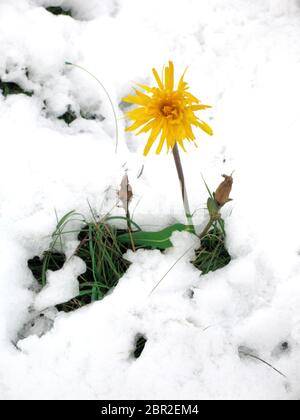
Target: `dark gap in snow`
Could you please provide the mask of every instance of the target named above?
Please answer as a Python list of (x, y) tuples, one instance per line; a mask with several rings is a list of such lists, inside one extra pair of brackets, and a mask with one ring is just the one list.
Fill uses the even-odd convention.
[(139, 358), (144, 350), (145, 346), (147, 342), (147, 338), (142, 334), (138, 334), (136, 337), (135, 342), (135, 347), (133, 353), (134, 358), (137, 359)]
[(29, 92), (24, 90), (22, 87), (17, 84), (13, 82), (5, 82), (0, 79), (0, 89), (2, 92), (4, 97), (6, 97), (10, 95), (23, 94), (24, 94), (31, 97), (33, 94), (33, 92)]
[(50, 6), (46, 8), (46, 10), (56, 16), (62, 15), (66, 16), (73, 17), (72, 15), (72, 11), (67, 9), (61, 8), (63, 7), (54, 6)]
[(81, 110), (79, 115), (74, 111), (70, 105), (69, 105), (66, 112), (62, 115), (58, 117), (58, 120), (62, 120), (63, 121), (68, 125), (70, 125), (80, 117), (86, 120), (93, 121), (97, 121), (101, 122), (105, 120), (105, 118), (102, 114), (98, 115), (94, 113), (85, 112)]
[(71, 125), (77, 118), (77, 114), (72, 110), (71, 106), (68, 106), (68, 110), (62, 115), (58, 117), (59, 120), (63, 120), (67, 125)]
[[(84, 5), (77, 5), (71, 5), (74, 7), (69, 8), (66, 6), (51, 6), (45, 7), (46, 11), (56, 16), (68, 16), (76, 20), (83, 21), (89, 21), (94, 19), (98, 14), (90, 13), (88, 8), (86, 11)], [(116, 17), (120, 10), (119, 2), (115, 1), (111, 3), (108, 13), (109, 17)], [(81, 1), (84, 4), (84, 0)]]
[(102, 114), (96, 115), (98, 114), (88, 112), (80, 111), (80, 114), (81, 118), (91, 121), (99, 121), (101, 122), (105, 120), (106, 119)]
[(64, 265), (66, 260), (66, 256), (64, 254), (56, 252), (46, 251), (43, 255), (43, 257), (36, 256), (27, 262), (28, 266), (36, 280), (42, 285), (42, 275), (44, 266), (47, 262), (47, 270), (56, 271), (60, 270)]

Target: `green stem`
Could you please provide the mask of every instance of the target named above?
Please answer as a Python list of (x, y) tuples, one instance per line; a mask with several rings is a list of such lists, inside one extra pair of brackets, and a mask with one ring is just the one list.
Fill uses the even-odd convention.
[(191, 232), (195, 234), (195, 228), (193, 223), (192, 216), (190, 209), (187, 192), (185, 184), (185, 180), (179, 152), (177, 143), (176, 143), (173, 149), (173, 155), (179, 180), (180, 182), (182, 198), (186, 216), (188, 223), (189, 228)]
[(215, 221), (215, 220), (211, 218), (201, 234), (199, 236), (200, 240), (204, 238), (208, 233), (210, 229), (213, 225)]

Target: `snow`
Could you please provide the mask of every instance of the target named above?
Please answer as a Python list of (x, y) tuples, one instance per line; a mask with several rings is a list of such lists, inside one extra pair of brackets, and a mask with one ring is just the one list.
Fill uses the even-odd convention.
[[(300, 398), (300, 261), (298, 171), (300, 122), (299, 115), (300, 75), (300, 2), (295, 0), (185, 0), (80, 1), (75, 0), (0, 0), (0, 80), (17, 83), (35, 95), (0, 96), (0, 119), (2, 150), (0, 158), (0, 399), (191, 399), (270, 399), (291, 400)], [(233, 202), (224, 209), (227, 233), (227, 246), (233, 260), (227, 267), (203, 277), (190, 262), (197, 245), (191, 235), (184, 233), (173, 235), (173, 248), (164, 253), (141, 250), (127, 255), (132, 264), (115, 289), (101, 301), (69, 314), (53, 311), (53, 306), (75, 296), (78, 286), (77, 278), (85, 269), (78, 258), (68, 261), (61, 270), (47, 275), (48, 282), (44, 291), (39, 291), (26, 261), (43, 253), (49, 246), (56, 223), (56, 211), (59, 217), (73, 209), (89, 218), (89, 204), (103, 214), (113, 208), (113, 214), (123, 214), (117, 206), (117, 192), (126, 167), (134, 195), (135, 221), (147, 229), (155, 229), (184, 220), (178, 184), (171, 157), (166, 155), (142, 157), (146, 138), (125, 134), (121, 99), (131, 91), (132, 82), (150, 82), (152, 67), (161, 68), (170, 58), (174, 61), (178, 77), (188, 64), (187, 79), (194, 94), (214, 107), (204, 115), (216, 132), (213, 139), (199, 133), (199, 149), (191, 148), (182, 156), (192, 208), (197, 211), (196, 222), (199, 229), (207, 221), (203, 207), (208, 196), (200, 174), (215, 189), (224, 173), (234, 172)], [(118, 113), (119, 137), (117, 154), (113, 115), (108, 99), (97, 82), (81, 70), (64, 63), (80, 64), (98, 77), (109, 93)], [(100, 119), (95, 121), (79, 118), (69, 127), (56, 118), (67, 112), (69, 104), (79, 117), (80, 112), (96, 114)], [(148, 341), (141, 356), (137, 361), (131, 356), (137, 334), (144, 334)], [(60, 5), (72, 9), (73, 17), (51, 15), (44, 7)], [(255, 359), (241, 355), (240, 349), (246, 349), (276, 367), (285, 377)], [(76, 235), (69, 234), (63, 245), (69, 259), (76, 246)], [(42, 314), (44, 319), (35, 328), (30, 329), (31, 320)], [(174, 267), (154, 291), (155, 287), (172, 266)], [(286, 341), (289, 345), (285, 352), (280, 348)]]
[(61, 270), (54, 272), (48, 269), (47, 276), (47, 283), (37, 296), (34, 303), (34, 307), (37, 311), (41, 311), (55, 305), (67, 302), (71, 300), (79, 295), (79, 283), (77, 278), (86, 271), (86, 265), (79, 257), (74, 257), (67, 261)]

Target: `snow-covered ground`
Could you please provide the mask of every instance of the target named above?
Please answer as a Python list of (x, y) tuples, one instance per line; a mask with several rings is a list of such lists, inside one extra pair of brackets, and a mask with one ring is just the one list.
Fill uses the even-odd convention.
[[(300, 399), (300, 234), (299, 156), (300, 146), (300, 1), (289, 0), (0, 0), (0, 80), (17, 83), (35, 95), (0, 96), (1, 155), (0, 162), (0, 398), (87, 399)], [(179, 261), (156, 291), (149, 296), (151, 290), (180, 256), (197, 245), (188, 233), (176, 234), (173, 239), (174, 248), (162, 254), (158, 251), (142, 251), (127, 254), (133, 263), (114, 291), (103, 300), (70, 314), (49, 312), (54, 322), (53, 328), (41, 338), (36, 333), (20, 340), (20, 333), (34, 311), (45, 309), (62, 301), (79, 288), (75, 278), (84, 270), (82, 261), (75, 257), (59, 272), (48, 274), (49, 286), (39, 295), (35, 292), (33, 276), (27, 266), (27, 260), (46, 251), (56, 224), (55, 209), (60, 216), (74, 209), (88, 216), (89, 204), (100, 213), (111, 209), (117, 201), (116, 192), (126, 168), (134, 191), (135, 220), (146, 229), (155, 229), (184, 219), (172, 157), (165, 154), (143, 157), (144, 138), (125, 134), (121, 99), (129, 93), (133, 82), (151, 82), (151, 67), (161, 68), (169, 59), (174, 61), (178, 77), (188, 64), (187, 80), (196, 96), (214, 107), (204, 115), (216, 132), (213, 138), (199, 133), (199, 149), (189, 148), (183, 159), (193, 211), (204, 207), (207, 196), (201, 172), (212, 189), (218, 186), (222, 174), (235, 170), (234, 199), (225, 212), (228, 248), (233, 259), (227, 267), (204, 277), (191, 264), (192, 250)], [(98, 77), (110, 93), (119, 117), (119, 146), (116, 154), (114, 122), (109, 102), (97, 83), (81, 70), (67, 66), (66, 61), (82, 65)], [(79, 118), (70, 127), (56, 118), (67, 111), (69, 104), (77, 112), (94, 113), (105, 118), (102, 122)], [(142, 355), (137, 361), (132, 356), (135, 339), (140, 332), (149, 339)], [(73, 8), (74, 18), (49, 14), (44, 7), (59, 5)], [(246, 349), (276, 367), (286, 378), (257, 360), (242, 356), (238, 349)], [(76, 236), (70, 234), (65, 244), (67, 254), (76, 247)], [(197, 213), (197, 225), (205, 223), (207, 215), (200, 209)], [(137, 178), (144, 164), (143, 176)], [(123, 214), (116, 207), (113, 214)]]

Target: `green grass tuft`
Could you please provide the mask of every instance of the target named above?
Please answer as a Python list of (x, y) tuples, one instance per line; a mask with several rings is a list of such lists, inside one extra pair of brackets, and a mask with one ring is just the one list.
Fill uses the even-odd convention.
[(48, 270), (55, 271), (63, 267), (66, 259), (62, 251), (63, 247), (62, 243), (63, 239), (63, 235), (74, 232), (67, 229), (67, 225), (74, 220), (79, 220), (86, 223), (78, 234), (79, 245), (74, 255), (78, 256), (86, 263), (87, 269), (85, 273), (79, 277), (80, 294), (76, 298), (71, 301), (58, 306), (58, 309), (67, 312), (77, 309), (85, 305), (103, 298), (111, 289), (115, 287), (130, 265), (128, 261), (123, 258), (123, 254), (129, 249), (118, 241), (118, 235), (125, 231), (119, 231), (108, 223), (111, 218), (105, 218), (100, 221), (95, 220), (88, 222), (81, 216), (71, 211), (58, 221), (55, 231), (52, 235), (52, 241), (49, 250), (45, 252), (42, 259), (36, 257), (28, 261), (28, 265), (35, 277), (43, 288), (46, 284), (46, 275)]
[(87, 297), (90, 302), (96, 301), (102, 299), (112, 288), (116, 286), (119, 280), (128, 269), (130, 263), (123, 258), (123, 254), (129, 249), (118, 242), (118, 231), (107, 223), (100, 222), (98, 223), (89, 223), (82, 229), (79, 235), (80, 244), (77, 250), (76, 255), (86, 262), (87, 268), (86, 273), (79, 278), (81, 292), (79, 297), (84, 299)]
[[(126, 251), (131, 248), (130, 242), (123, 241), (125, 230), (119, 230), (110, 224), (116, 220), (124, 222), (128, 220), (124, 217), (106, 217), (99, 219), (91, 209), (92, 220), (88, 221), (81, 215), (72, 210), (56, 222), (57, 226), (52, 235), (52, 239), (49, 249), (44, 253), (42, 258), (36, 257), (28, 261), (28, 267), (43, 288), (47, 282), (47, 270), (55, 271), (61, 269), (66, 262), (66, 258), (63, 252), (64, 235), (77, 233), (79, 244), (74, 254), (83, 260), (87, 267), (86, 272), (78, 278), (80, 293), (75, 299), (57, 306), (58, 309), (67, 312), (74, 310), (96, 301), (103, 299), (118, 283), (131, 264), (123, 256)], [(220, 269), (229, 264), (231, 258), (225, 246), (224, 221), (220, 219), (215, 222), (210, 230), (201, 240), (201, 247), (196, 253), (196, 258), (193, 262), (194, 266), (204, 274)], [(134, 354), (136, 358), (142, 353), (147, 340), (140, 335), (137, 339)], [(67, 225), (75, 221), (80, 223), (82, 227), (80, 231), (75, 231)], [(131, 220), (131, 225), (136, 229), (135, 233), (143, 231)], [(161, 249), (159, 244), (155, 249)]]
[(224, 227), (223, 223), (215, 222), (213, 226), (201, 241), (201, 247), (196, 253), (196, 258), (193, 262), (193, 265), (203, 273), (201, 274), (208, 274), (209, 272), (213, 272), (224, 267), (230, 263), (231, 257), (226, 248), (225, 243)]

